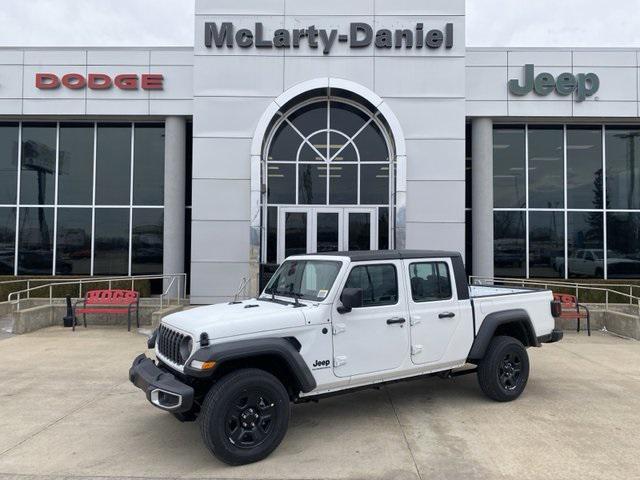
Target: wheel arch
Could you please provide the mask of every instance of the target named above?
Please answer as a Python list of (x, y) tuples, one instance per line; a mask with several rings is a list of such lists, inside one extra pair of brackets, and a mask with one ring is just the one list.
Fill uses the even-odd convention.
[(185, 373), (198, 377), (219, 378), (225, 374), (240, 368), (256, 368), (264, 370), (276, 376), (290, 391), (292, 395), (296, 395), (300, 392), (308, 393), (316, 388), (316, 381), (297, 348), (301, 344), (294, 338), (262, 338), (234, 341), (210, 345), (197, 351), (192, 360), (216, 362), (215, 369), (205, 373), (185, 366)]
[(523, 309), (512, 309), (491, 313), (485, 317), (473, 343), (468, 358), (469, 361), (480, 361), (484, 356), (491, 340), (496, 336), (501, 335), (514, 337), (523, 343), (524, 347), (535, 346), (540, 346), (531, 320), (527, 312)]

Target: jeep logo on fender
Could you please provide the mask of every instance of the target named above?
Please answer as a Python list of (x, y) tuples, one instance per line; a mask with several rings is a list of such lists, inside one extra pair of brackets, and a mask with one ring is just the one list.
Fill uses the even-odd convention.
[(69, 73), (62, 76), (62, 78), (55, 74), (51, 73), (36, 73), (35, 80), (35, 87), (42, 90), (51, 90), (59, 88), (61, 85), (72, 90), (78, 90), (86, 88), (93, 90), (105, 90), (109, 89), (113, 86), (121, 90), (137, 90), (141, 88), (144, 90), (163, 90), (163, 84), (164, 78), (162, 74), (124, 74), (116, 75), (113, 79), (108, 75), (100, 73), (91, 73), (86, 76), (78, 73)]
[(568, 96), (575, 92), (577, 97), (576, 101), (581, 102), (593, 95), (598, 91), (600, 84), (599, 77), (594, 73), (581, 74), (575, 75), (571, 73), (562, 73), (556, 79), (549, 73), (540, 73), (534, 78), (534, 64), (526, 64), (524, 67), (524, 83), (520, 85), (518, 79), (511, 79), (508, 83), (509, 92), (520, 97), (528, 94), (532, 91), (541, 96), (548, 96), (554, 89), (560, 96)]
[(330, 360), (315, 360), (315, 361), (312, 365), (312, 366), (314, 369), (323, 368), (329, 367), (330, 363)]

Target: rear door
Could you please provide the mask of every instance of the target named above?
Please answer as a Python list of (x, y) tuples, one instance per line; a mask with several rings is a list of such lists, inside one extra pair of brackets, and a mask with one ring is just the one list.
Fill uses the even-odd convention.
[(457, 293), (453, 283), (453, 270), (450, 258), (428, 260), (404, 260), (405, 267), (404, 271), (410, 291), (408, 297), (410, 317), (411, 355), (413, 364), (429, 364), (447, 361), (446, 354), (450, 344), (454, 338), (462, 320), (458, 303)]
[(409, 347), (408, 313), (406, 300), (407, 296), (402, 279), (403, 271), (403, 263), (399, 260), (392, 261), (366, 262), (352, 265), (343, 288), (362, 288), (364, 293), (364, 303), (362, 308), (353, 308), (351, 312), (341, 314), (337, 311), (340, 301), (333, 306), (334, 374), (339, 377), (347, 377), (386, 371), (396, 369), (407, 359)]

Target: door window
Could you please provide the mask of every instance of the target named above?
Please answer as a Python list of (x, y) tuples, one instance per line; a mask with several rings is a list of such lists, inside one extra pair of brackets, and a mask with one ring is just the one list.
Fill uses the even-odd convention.
[(452, 290), (448, 267), (445, 262), (427, 262), (423, 263), (413, 263), (409, 265), (410, 280), (412, 297), (414, 302), (426, 302), (450, 299), (452, 296)]
[(348, 213), (348, 248), (350, 251), (369, 250), (371, 249), (371, 214), (357, 212), (357, 213)]
[(293, 255), (307, 254), (307, 214), (304, 212), (287, 212), (285, 216), (285, 257)]
[(398, 290), (396, 269), (394, 265), (388, 264), (380, 265), (366, 265), (354, 267), (351, 271), (344, 288), (361, 288), (363, 291), (363, 306), (368, 307), (375, 306), (392, 305), (398, 303)]

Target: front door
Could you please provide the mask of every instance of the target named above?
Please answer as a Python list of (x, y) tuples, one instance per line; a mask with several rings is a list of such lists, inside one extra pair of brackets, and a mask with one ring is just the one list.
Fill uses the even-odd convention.
[(282, 263), (287, 256), (309, 253), (351, 250), (376, 250), (378, 246), (378, 221), (376, 208), (344, 208), (322, 207), (315, 208), (299, 207), (281, 207), (279, 216), (278, 255), (278, 263)]
[(352, 267), (342, 288), (361, 288), (363, 292), (363, 306), (346, 313), (338, 313), (337, 308), (339, 301), (334, 307), (332, 316), (334, 357), (334, 374), (339, 377), (347, 377), (387, 371), (398, 368), (409, 356), (409, 332), (407, 304), (402, 277), (402, 261), (391, 261), (369, 262), (356, 265)]

